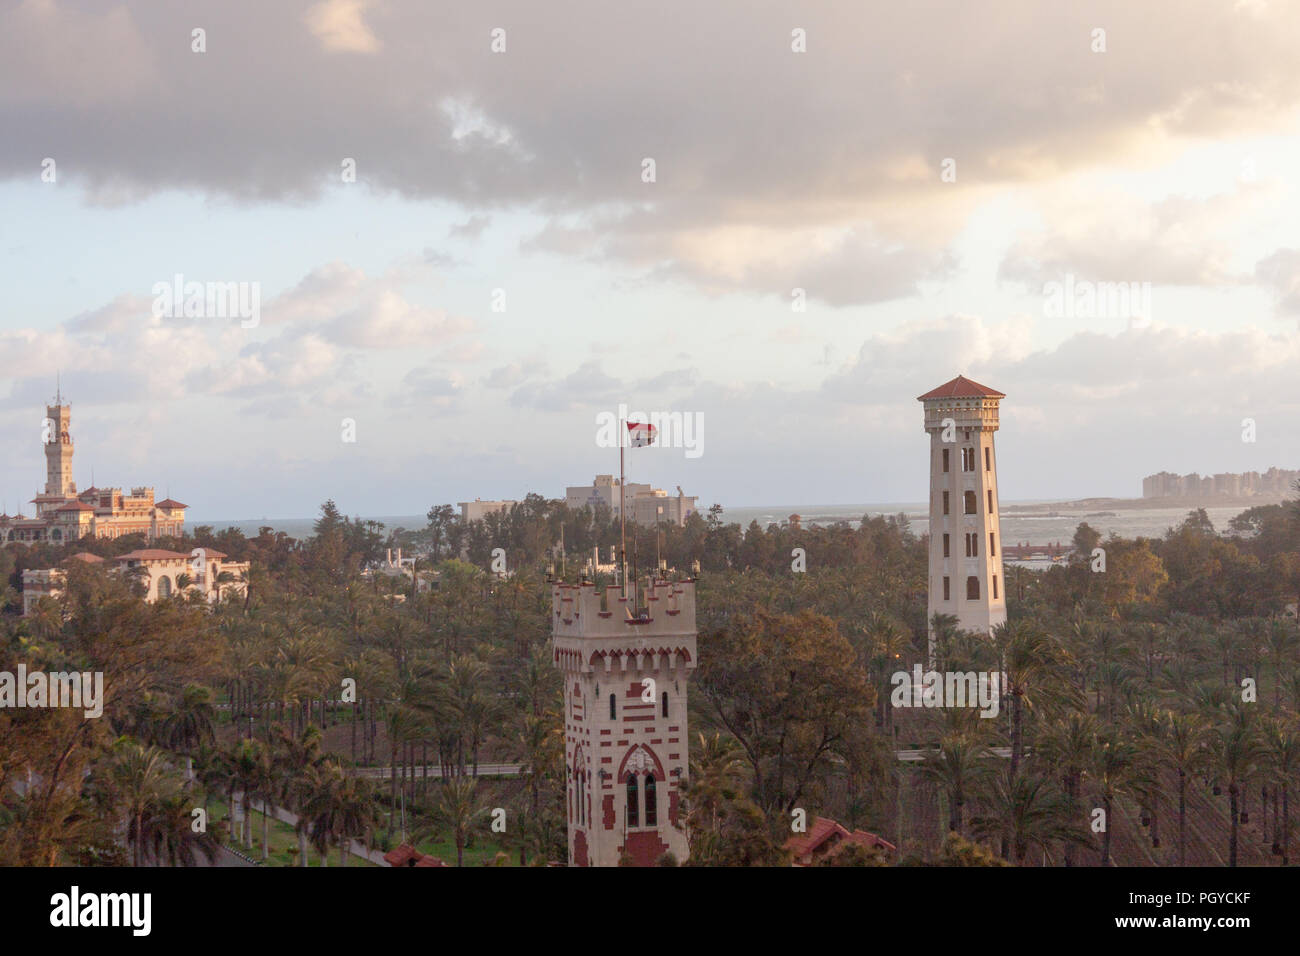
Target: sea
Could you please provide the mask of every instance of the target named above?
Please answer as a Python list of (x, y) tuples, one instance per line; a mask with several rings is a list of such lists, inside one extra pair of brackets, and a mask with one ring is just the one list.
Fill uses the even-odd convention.
[[(1162, 536), (1168, 529), (1181, 523), (1191, 508), (1124, 509), (1112, 512), (1065, 508), (1050, 503), (1031, 501), (1004, 501), (1001, 517), (1002, 538), (1005, 543), (1043, 545), (1060, 543), (1068, 545), (1080, 523), (1085, 521), (1105, 537), (1113, 532), (1125, 538)], [(924, 502), (817, 505), (783, 505), (724, 508), (722, 520), (747, 528), (753, 520), (763, 527), (787, 520), (793, 514), (798, 514), (804, 526), (830, 525), (843, 520), (855, 525), (865, 516), (905, 514), (917, 536), (928, 531), (928, 505)], [(310, 537), (315, 518), (212, 519), (186, 516), (188, 526), (211, 525), (216, 531), (232, 526), (253, 537), (261, 526), (269, 526), (294, 538)], [(425, 515), (375, 515), (372, 519), (384, 525), (386, 530), (423, 528), (427, 523)], [(1244, 505), (1206, 508), (1206, 512), (1217, 530), (1225, 530), (1230, 519), (1247, 509)], [(1024, 512), (1006, 509), (1016, 506), (1032, 506), (1043, 510)], [(1032, 566), (1041, 562), (1024, 562)]]

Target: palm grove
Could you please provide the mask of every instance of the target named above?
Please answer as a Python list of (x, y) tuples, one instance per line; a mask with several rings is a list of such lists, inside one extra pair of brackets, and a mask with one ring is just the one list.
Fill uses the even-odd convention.
[[(1220, 534), (1199, 511), (1159, 539), (1106, 539), (1081, 524), (1072, 560), (1044, 571), (1008, 567), (1008, 622), (991, 636), (958, 632), (952, 619), (925, 620), (926, 546), (899, 515), (817, 528), (726, 524), (718, 506), (680, 526), (629, 529), (628, 552), (639, 568), (698, 566), (700, 657), (690, 700), (693, 741), (684, 804), (691, 865), (781, 865), (794, 818), (818, 814), (886, 836), (905, 865), (1289, 864), (1292, 852), (1289, 788), (1300, 770), (1300, 638), (1288, 608), (1300, 595), (1300, 503), (1244, 511)], [(145, 545), (140, 537), (0, 549), (0, 670), (103, 671), (106, 701), (100, 720), (66, 708), (0, 710), (0, 865), (187, 865), (216, 859), (221, 843), (255, 860), (296, 865), (350, 865), (368, 848), (410, 843), (458, 863), (541, 864), (566, 858), (561, 687), (549, 653), (549, 575), (578, 577), (556, 545), (582, 556), (618, 543), (618, 524), (606, 509), (576, 511), (533, 494), (511, 510), (465, 526), (447, 504), (431, 508), (425, 528), (390, 530), (323, 505), (312, 536), (298, 541), (264, 527), (256, 537), (201, 527), (157, 547), (215, 547), (252, 566), (246, 592), (209, 607), (192, 592), (147, 605), (134, 581), (80, 561), (67, 562), (65, 593), (18, 617), (21, 571), (58, 565), (78, 550), (111, 556)], [(971, 708), (897, 710), (890, 706), (890, 675), (924, 662), (928, 624), (937, 633), (938, 671), (1003, 671), (1007, 693), (994, 720)], [(363, 573), (395, 545), (418, 555), (414, 577)], [(838, 853), (837, 865), (882, 865), (881, 854)], [(513, 574), (492, 574), (492, 552), (500, 547)], [(807, 572), (792, 571), (792, 549), (805, 549)], [(1107, 553), (1104, 573), (1089, 559), (1099, 545)]]

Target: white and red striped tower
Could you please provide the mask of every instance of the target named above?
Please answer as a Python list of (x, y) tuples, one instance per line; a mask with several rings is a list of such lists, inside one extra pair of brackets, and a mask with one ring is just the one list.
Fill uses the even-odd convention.
[(696, 663), (695, 582), (656, 580), (638, 585), (626, 599), (614, 586), (598, 591), (593, 584), (553, 584), (553, 655), (564, 679), (566, 787), (569, 863), (580, 866), (617, 866), (625, 855), (634, 865), (652, 866), (668, 851), (683, 863), (688, 852), (678, 790), (688, 771), (687, 684)]

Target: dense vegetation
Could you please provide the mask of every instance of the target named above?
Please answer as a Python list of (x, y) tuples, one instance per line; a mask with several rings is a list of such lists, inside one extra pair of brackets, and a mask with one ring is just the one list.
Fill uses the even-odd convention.
[[(1082, 524), (1072, 559), (1043, 572), (1007, 567), (1009, 621), (989, 640), (935, 620), (937, 670), (1003, 672), (1007, 688), (995, 719), (971, 710), (891, 707), (891, 675), (927, 663), (926, 546), (899, 516), (819, 528), (726, 524), (719, 507), (679, 528), (627, 529), (638, 570), (698, 567), (700, 659), (691, 690), (692, 752), (686, 803), (692, 865), (777, 865), (799, 810), (874, 831), (897, 845), (901, 862), (956, 865), (1291, 862), (1289, 790), (1300, 769), (1300, 642), (1290, 606), (1300, 597), (1300, 507), (1292, 502), (1243, 512), (1222, 535), (1197, 511), (1160, 539), (1104, 540)], [(0, 549), (0, 671), (103, 671), (107, 699), (101, 720), (67, 709), (0, 709), (0, 864), (151, 863), (186, 865), (215, 855), (219, 841), (268, 854), (268, 821), (214, 819), (205, 833), (195, 832), (193, 808), (253, 806), (292, 813), (300, 863), (347, 860), (346, 841), (453, 846), (458, 860), (477, 844), (499, 848), (515, 862), (564, 860), (564, 761), (559, 677), (548, 653), (549, 572), (574, 578), (594, 547), (606, 556), (620, 534), (611, 516), (532, 496), (511, 511), (465, 527), (446, 504), (430, 510), (426, 528), (393, 530), (345, 517), (327, 501), (311, 537), (298, 541), (264, 528), (257, 537), (200, 527), (156, 546), (183, 551), (206, 545), (253, 564), (246, 594), (212, 607), (183, 594), (150, 606), (101, 566), (62, 561), (80, 550), (108, 556), (144, 546), (140, 537)], [(21, 571), (66, 566), (66, 593), (19, 618)], [(437, 581), (426, 592), (410, 577), (365, 572), (391, 546), (417, 556), (416, 574)], [(880, 855), (849, 853), (840, 864), (879, 865)], [(495, 548), (504, 549), (509, 576), (490, 573)], [(526, 773), (496, 778), (493, 764), (520, 764)], [(792, 571), (793, 549), (804, 549), (807, 572)], [(492, 809), (505, 809), (505, 832), (491, 829)]]

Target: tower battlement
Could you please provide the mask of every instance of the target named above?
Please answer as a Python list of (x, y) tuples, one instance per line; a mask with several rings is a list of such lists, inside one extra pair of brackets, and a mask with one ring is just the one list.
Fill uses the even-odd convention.
[(924, 407), (924, 429), (929, 432), (943, 431), (945, 419), (951, 419), (957, 429), (978, 429), (982, 431), (996, 431), (999, 426), (999, 403), (1006, 395), (961, 376), (918, 397)]
[(631, 596), (624, 598), (617, 587), (608, 587), (598, 590), (591, 582), (576, 585), (556, 584), (552, 586), (553, 632), (556, 638), (581, 638), (594, 639), (684, 635), (695, 633), (695, 581), (656, 580), (639, 588), (644, 609), (638, 617)]
[(957, 429), (978, 429), (988, 431), (996, 431), (999, 427), (999, 399), (986, 399), (981, 400), (967, 399), (957, 400), (949, 399), (929, 400), (924, 403), (924, 428), (927, 432), (942, 431), (945, 419), (951, 419)]

